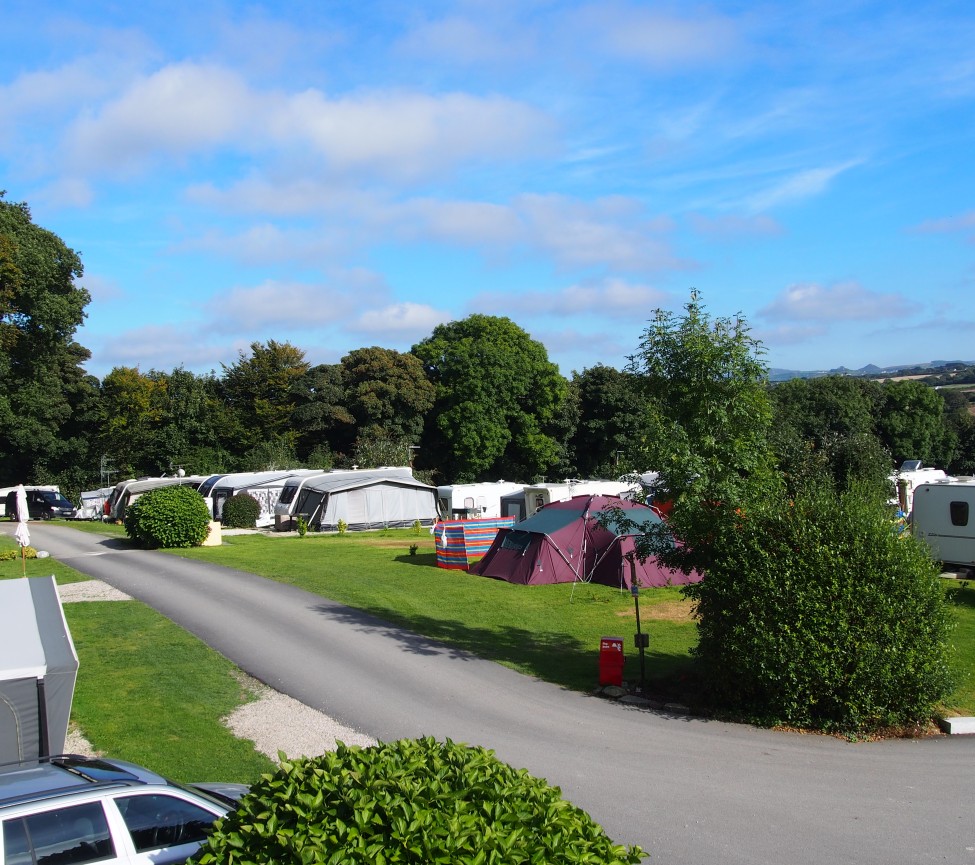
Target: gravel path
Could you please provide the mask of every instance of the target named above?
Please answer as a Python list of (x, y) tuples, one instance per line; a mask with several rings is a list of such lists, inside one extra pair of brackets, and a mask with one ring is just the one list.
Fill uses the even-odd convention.
[[(257, 750), (276, 761), (280, 750), (289, 758), (318, 755), (335, 750), (337, 740), (349, 745), (369, 746), (376, 744), (376, 740), (362, 734), (242, 673), (241, 681), (254, 696), (254, 700), (244, 704), (222, 720), (236, 737), (253, 741)], [(115, 589), (100, 580), (88, 580), (59, 586), (58, 591), (63, 603), (131, 600), (131, 596)], [(69, 730), (65, 745), (65, 752), (92, 756), (96, 755), (94, 748), (85, 738), (81, 730), (73, 727)]]

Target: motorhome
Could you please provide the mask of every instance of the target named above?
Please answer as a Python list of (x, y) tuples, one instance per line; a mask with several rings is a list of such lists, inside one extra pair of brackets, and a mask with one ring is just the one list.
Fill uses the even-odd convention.
[(914, 489), (911, 519), (912, 531), (916, 537), (927, 542), (937, 560), (945, 563), (969, 566), (975, 566), (975, 476), (950, 477), (921, 484)]
[(524, 488), (526, 511), (527, 518), (549, 503), (567, 501), (575, 496), (584, 495), (602, 495), (622, 497), (629, 497), (641, 489), (638, 478), (625, 477), (617, 481), (605, 480), (583, 480), (569, 479), (562, 482), (531, 485)]
[(443, 520), (468, 519), (487, 519), (510, 515), (502, 512), (502, 498), (524, 492), (524, 484), (502, 481), (493, 482), (447, 485), (438, 486), (437, 491), (440, 515)]

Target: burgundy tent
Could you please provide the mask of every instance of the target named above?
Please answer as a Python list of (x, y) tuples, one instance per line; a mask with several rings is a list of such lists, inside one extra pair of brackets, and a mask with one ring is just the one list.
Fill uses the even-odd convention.
[[(472, 572), (521, 584), (543, 584), (565, 582), (594, 582), (628, 589), (631, 584), (631, 568), (625, 556), (635, 549), (634, 533), (639, 533), (641, 527), (661, 522), (661, 517), (649, 506), (615, 497), (599, 495), (582, 495), (563, 502), (553, 502), (509, 529), (501, 529), (485, 556), (471, 568)], [(645, 587), (684, 584), (701, 580), (700, 574), (687, 575), (662, 567), (654, 557), (642, 563), (636, 558), (635, 569), (638, 585)], [(599, 515), (615, 508), (628, 511), (627, 516), (638, 525), (633, 533), (619, 532), (611, 522), (605, 527), (599, 524)]]

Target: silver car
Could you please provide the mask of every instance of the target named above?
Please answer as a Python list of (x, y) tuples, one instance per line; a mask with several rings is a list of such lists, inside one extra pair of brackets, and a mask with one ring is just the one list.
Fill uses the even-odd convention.
[(137, 863), (159, 865), (181, 863), (196, 852), (208, 834), (214, 821), (231, 811), (249, 788), (238, 784), (207, 784), (179, 785), (144, 768), (124, 761), (64, 755), (30, 763), (0, 766), (0, 861), (5, 865), (84, 865), (88, 863)]

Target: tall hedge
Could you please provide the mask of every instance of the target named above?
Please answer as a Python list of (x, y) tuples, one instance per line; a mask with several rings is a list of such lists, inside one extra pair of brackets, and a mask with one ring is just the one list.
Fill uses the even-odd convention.
[(702, 583), (684, 588), (698, 603), (700, 640), (696, 652), (714, 704), (766, 722), (859, 733), (884, 726), (911, 724), (930, 719), (935, 704), (951, 691), (948, 639), (953, 622), (935, 565), (925, 547), (911, 537), (900, 534), (885, 507), (867, 488), (856, 488), (838, 495), (826, 486), (805, 490), (792, 502), (776, 497), (736, 510), (734, 521), (716, 522), (710, 567)]
[(521, 863), (619, 865), (639, 863), (645, 855), (639, 848), (616, 845), (585, 812), (561, 799), (559, 789), (498, 760), (490, 750), (427, 738), (384, 743), (367, 749), (339, 745), (335, 753), (283, 762), (276, 774), (263, 776), (234, 812), (218, 822), (201, 851), (191, 861), (199, 865), (252, 865), (267, 863), (338, 863), (342, 865), (402, 863), (421, 865), (517, 865)]
[(201, 495), (190, 486), (176, 485), (152, 490), (144, 494), (126, 508), (124, 526), (128, 536), (141, 546), (152, 548), (181, 548), (201, 545), (209, 533), (210, 513)]

